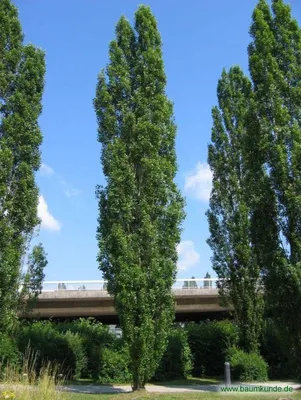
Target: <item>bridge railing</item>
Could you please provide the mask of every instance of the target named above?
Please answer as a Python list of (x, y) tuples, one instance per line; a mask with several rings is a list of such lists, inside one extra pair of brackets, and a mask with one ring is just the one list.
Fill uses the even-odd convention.
[(218, 279), (216, 278), (207, 278), (209, 279), (203, 278), (198, 278), (194, 279), (177, 279), (173, 286), (173, 289), (216, 289), (217, 287), (217, 283)]
[[(64, 291), (66, 290), (70, 291), (74, 290), (78, 291), (91, 290), (100, 290), (105, 291), (107, 288), (107, 282), (104, 280), (82, 280), (80, 281), (47, 281), (43, 282), (43, 287), (42, 292), (60, 291)], [(217, 285), (217, 278), (211, 278), (209, 279), (201, 278), (199, 279), (177, 279), (172, 288), (177, 289), (216, 289)]]

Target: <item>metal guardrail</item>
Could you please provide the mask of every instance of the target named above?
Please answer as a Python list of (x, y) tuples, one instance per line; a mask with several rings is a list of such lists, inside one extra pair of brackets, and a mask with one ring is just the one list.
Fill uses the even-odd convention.
[[(107, 287), (107, 282), (104, 280), (83, 280), (79, 281), (47, 281), (43, 282), (43, 287), (42, 292), (62, 291), (67, 290), (67, 291), (90, 290), (98, 290), (105, 291)], [(178, 289), (216, 289), (218, 278), (212, 278), (208, 279), (204, 278), (199, 279), (177, 279), (172, 288), (173, 290)]]

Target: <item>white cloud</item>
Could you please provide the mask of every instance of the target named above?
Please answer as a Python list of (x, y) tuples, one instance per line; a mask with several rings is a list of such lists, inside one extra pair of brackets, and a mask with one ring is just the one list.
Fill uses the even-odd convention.
[(41, 220), (41, 225), (44, 229), (52, 231), (59, 231), (61, 228), (59, 221), (55, 219), (48, 209), (48, 206), (43, 196), (41, 194), (39, 197), (38, 212), (38, 216)]
[(49, 166), (43, 163), (42, 162), (40, 169), (41, 170), (39, 170), (42, 175), (52, 175), (54, 174), (54, 170)]
[(195, 265), (200, 261), (200, 257), (199, 253), (195, 250), (195, 247), (193, 241), (186, 240), (188, 241), (183, 241), (179, 243), (177, 247), (178, 257), (178, 269), (183, 271)]
[(208, 201), (210, 197), (211, 190), (212, 184), (212, 177), (213, 175), (208, 164), (204, 162), (198, 162), (194, 170), (187, 174), (185, 178), (185, 183), (184, 190), (192, 196), (202, 201)]

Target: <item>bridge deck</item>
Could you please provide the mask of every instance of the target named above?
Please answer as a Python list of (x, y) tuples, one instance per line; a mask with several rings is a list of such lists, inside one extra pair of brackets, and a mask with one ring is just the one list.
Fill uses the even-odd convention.
[[(49, 292), (42, 292), (39, 297), (35, 308), (32, 317), (47, 318), (63, 318), (86, 317), (94, 317), (105, 320), (116, 320), (117, 316), (114, 306), (113, 299), (105, 290), (58, 290)], [(194, 319), (199, 314), (229, 312), (230, 309), (221, 306), (218, 290), (214, 288), (206, 289), (200, 288), (194, 289), (174, 289), (175, 305), (176, 317), (183, 319)]]

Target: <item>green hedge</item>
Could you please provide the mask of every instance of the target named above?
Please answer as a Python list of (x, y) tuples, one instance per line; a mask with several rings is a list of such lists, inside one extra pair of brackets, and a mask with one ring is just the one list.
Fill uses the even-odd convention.
[(192, 374), (197, 377), (206, 376), (218, 376), (223, 374), (224, 368), (225, 357), (228, 349), (233, 346), (237, 346), (239, 342), (239, 330), (231, 321), (226, 320), (222, 321), (208, 321), (204, 322), (187, 324), (185, 328), (187, 332), (189, 345), (193, 356), (193, 367)]
[[(20, 353), (24, 354), (29, 347), (37, 354), (36, 368), (38, 372), (42, 364), (49, 361), (61, 365), (64, 372), (68, 372), (70, 377), (77, 378), (92, 378), (102, 383), (117, 383), (129, 382), (131, 378), (129, 369), (130, 363), (128, 352), (122, 338), (118, 338), (110, 332), (108, 327), (92, 319), (81, 319), (76, 321), (55, 323), (50, 321), (42, 322), (25, 323), (21, 325), (17, 340), (18, 349), (11, 338), (0, 337), (0, 359), (17, 364), (20, 359)], [(178, 327), (173, 327), (169, 336), (167, 349), (153, 378), (158, 381), (177, 379), (185, 379), (191, 372), (195, 377), (206, 376), (216, 376), (223, 375), (225, 361), (230, 361), (233, 368), (234, 379), (245, 380), (265, 380), (267, 376), (267, 365), (261, 357), (255, 354), (247, 354), (237, 349), (239, 342), (239, 332), (236, 326), (230, 321), (209, 321), (198, 323), (189, 323), (184, 328)], [(271, 342), (272, 338), (272, 333), (265, 343), (264, 351), (272, 357), (270, 352), (276, 344)]]
[(129, 359), (129, 355), (125, 348), (119, 350), (107, 348), (103, 347), (99, 352), (100, 358), (100, 372), (97, 380), (100, 383), (106, 384), (115, 383), (127, 383), (131, 381), (131, 374), (129, 370), (129, 365), (130, 361)]
[(56, 323), (48, 321), (29, 323), (22, 326), (18, 336), (18, 347), (21, 353), (25, 354), (28, 348), (36, 354), (36, 360), (35, 367), (38, 372), (44, 362), (52, 362), (62, 367), (62, 372), (67, 374), (67, 376), (74, 379), (83, 378), (92, 378), (103, 383), (118, 382), (127, 382), (130, 380), (128, 367), (129, 363), (129, 358), (122, 340), (116, 337), (110, 332), (108, 327), (92, 319), (82, 319), (72, 322), (64, 322)]
[(17, 366), (20, 364), (21, 360), (21, 354), (19, 351), (15, 340), (2, 333), (0, 333), (0, 366), (2, 367), (6, 365), (6, 364), (10, 364), (12, 366)]
[(72, 344), (71, 333), (69, 333), (67, 337), (57, 330), (55, 324), (49, 321), (44, 321), (40, 322), (36, 322), (32, 324), (27, 324), (21, 328), (18, 337), (18, 348), (24, 355), (29, 347), (31, 352), (35, 353), (36, 360), (35, 365), (36, 370), (39, 371), (42, 365), (45, 363), (51, 362), (56, 364), (62, 368), (62, 371), (70, 376), (74, 376), (78, 370), (77, 363), (77, 358), (74, 351), (75, 345)]
[(87, 359), (85, 366), (82, 371), (81, 376), (83, 378), (92, 378), (97, 380), (101, 373), (101, 357), (100, 352), (101, 348), (119, 348), (120, 346), (119, 342), (115, 336), (110, 332), (108, 327), (91, 318), (83, 319), (75, 320), (77, 321), (57, 323), (55, 328), (63, 334), (69, 331), (79, 335), (82, 339), (83, 350)]
[(285, 340), (281, 335), (277, 327), (272, 319), (267, 319), (265, 322), (263, 334), (261, 340), (261, 354), (269, 366), (269, 370), (268, 374), (270, 379), (293, 379), (298, 378), (296, 365), (294, 363), (287, 351), (287, 344)]
[(74, 333), (70, 330), (65, 333), (64, 338), (67, 342), (68, 346), (71, 350), (74, 356), (75, 362), (75, 367), (73, 371), (73, 379), (77, 379), (81, 378), (84, 372), (87, 368), (88, 360), (83, 343), (83, 338), (78, 334), (80, 333)]
[(255, 381), (262, 382), (267, 380), (268, 376), (268, 365), (261, 356), (256, 353), (247, 353), (235, 347), (233, 347), (228, 350), (227, 355), (231, 367), (232, 379), (237, 380), (244, 382), (250, 382)]
[(155, 374), (153, 379), (159, 381), (169, 380), (176, 379), (185, 379), (191, 373), (192, 367), (192, 358), (190, 348), (188, 342), (187, 333), (184, 329), (180, 328), (174, 328), (169, 336), (167, 348), (164, 354), (160, 364)]

